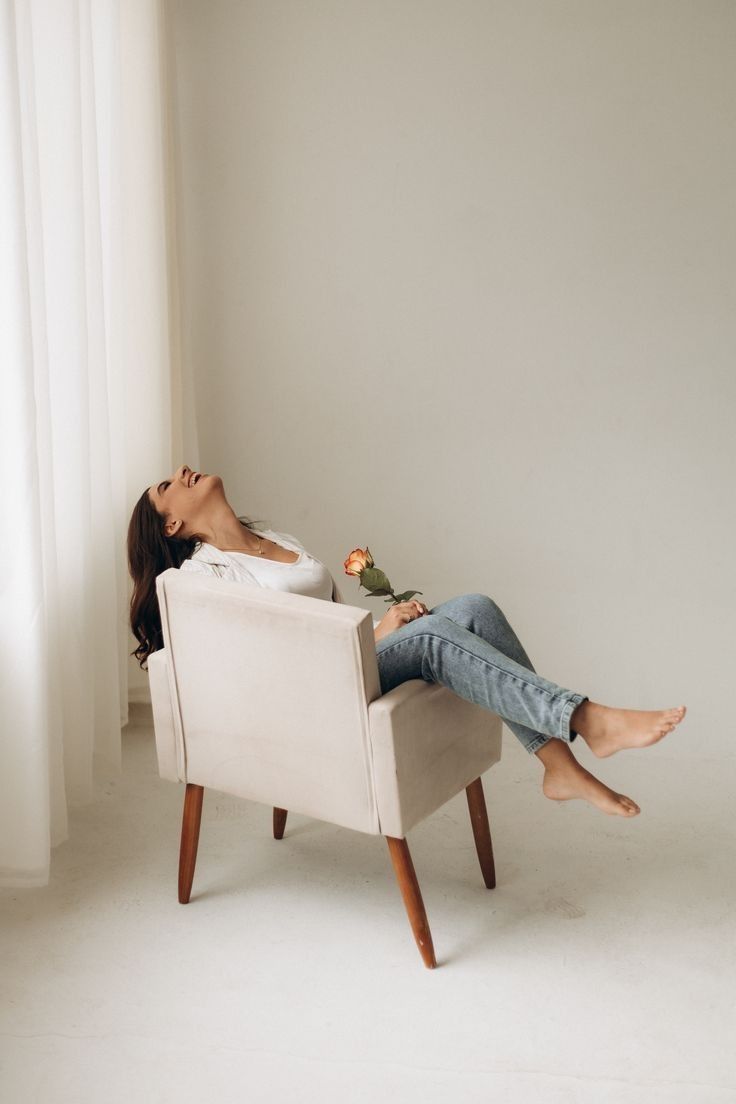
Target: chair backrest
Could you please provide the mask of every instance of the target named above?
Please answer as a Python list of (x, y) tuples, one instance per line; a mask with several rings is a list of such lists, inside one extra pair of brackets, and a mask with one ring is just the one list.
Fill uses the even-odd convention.
[(381, 695), (371, 615), (368, 611), (345, 604), (169, 569), (157, 577), (156, 586), (167, 658), (167, 670), (181, 779), (360, 830), (376, 832), (378, 823), (372, 773), (367, 704)]

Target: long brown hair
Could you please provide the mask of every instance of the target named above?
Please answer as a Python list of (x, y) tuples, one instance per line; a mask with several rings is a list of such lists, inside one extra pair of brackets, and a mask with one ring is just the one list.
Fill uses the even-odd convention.
[[(146, 661), (151, 653), (163, 648), (163, 637), (155, 583), (156, 577), (169, 567), (179, 568), (184, 561), (192, 556), (201, 542), (198, 538), (167, 537), (164, 532), (166, 518), (156, 510), (151, 502), (147, 488), (136, 503), (130, 519), (127, 537), (128, 566), (134, 585), (130, 606), (130, 627), (140, 645), (130, 654), (137, 659), (141, 668), (147, 670)], [(251, 530), (259, 523), (246, 517), (238, 517), (239, 522)]]

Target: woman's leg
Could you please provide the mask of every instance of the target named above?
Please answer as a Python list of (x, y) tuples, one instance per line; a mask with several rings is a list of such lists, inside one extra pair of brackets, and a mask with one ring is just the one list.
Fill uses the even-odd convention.
[[(625, 748), (643, 748), (659, 741), (682, 721), (687, 710), (684, 705), (663, 710), (630, 710), (611, 707), (592, 701), (585, 695), (570, 715), (570, 732), (566, 739), (572, 743), (578, 732), (596, 757), (605, 758)], [(454, 598), (433, 608), (428, 616), (440, 614), (481, 637), (500, 651), (533, 672), (534, 668), (521, 643), (497, 604), (485, 594), (471, 593)], [(529, 751), (537, 753), (549, 743), (549, 735), (543, 731), (535, 733), (529, 726), (496, 710)], [(556, 686), (547, 680), (541, 680), (549, 686)], [(392, 634), (383, 640), (394, 638)]]
[(417, 618), (379, 640), (376, 649), (382, 693), (409, 679), (420, 678), (445, 685), (463, 698), (488, 709), (519, 728), (520, 738), (530, 751), (534, 751), (553, 736), (569, 743), (573, 737), (570, 729), (570, 716), (578, 705), (587, 699), (584, 695), (551, 682), (445, 614), (433, 610), (430, 614)]
[(573, 714), (580, 733), (596, 755), (608, 755), (623, 747), (646, 746), (672, 729), (684, 717), (685, 707), (663, 711), (626, 711), (603, 706), (536, 675), (527, 655), (500, 608), (485, 594), (466, 594), (432, 608), (429, 615), (415, 619), (377, 643), (376, 649), (382, 693), (413, 677), (442, 683), (460, 695), (497, 713), (531, 753), (535, 752), (545, 768), (543, 793), (554, 800), (584, 799), (611, 815), (634, 816), (640, 811), (635, 801), (612, 790), (577, 763), (569, 747), (577, 732), (569, 726)]
[[(500, 607), (487, 595), (480, 593), (468, 593), (448, 600), (432, 608), (430, 614), (440, 613), (482, 638), (501, 652), (529, 670), (536, 673), (527, 653)], [(504, 721), (530, 754), (535, 753), (553, 737), (536, 731), (509, 718), (503, 717)], [(574, 741), (577, 734), (573, 729), (570, 734), (570, 742)]]

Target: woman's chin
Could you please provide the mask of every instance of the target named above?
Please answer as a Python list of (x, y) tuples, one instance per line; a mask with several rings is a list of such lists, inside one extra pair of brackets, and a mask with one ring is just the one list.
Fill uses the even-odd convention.
[(204, 493), (215, 493), (224, 494), (224, 488), (222, 478), (218, 475), (212, 473), (207, 475), (202, 475), (197, 485), (203, 484), (202, 489)]

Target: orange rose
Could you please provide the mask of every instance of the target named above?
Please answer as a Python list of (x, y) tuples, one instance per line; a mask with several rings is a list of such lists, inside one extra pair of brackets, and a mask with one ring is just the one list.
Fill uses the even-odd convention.
[(374, 561), (367, 546), (365, 550), (357, 548), (350, 552), (344, 563), (344, 569), (346, 574), (359, 577), (363, 570), (374, 566)]

